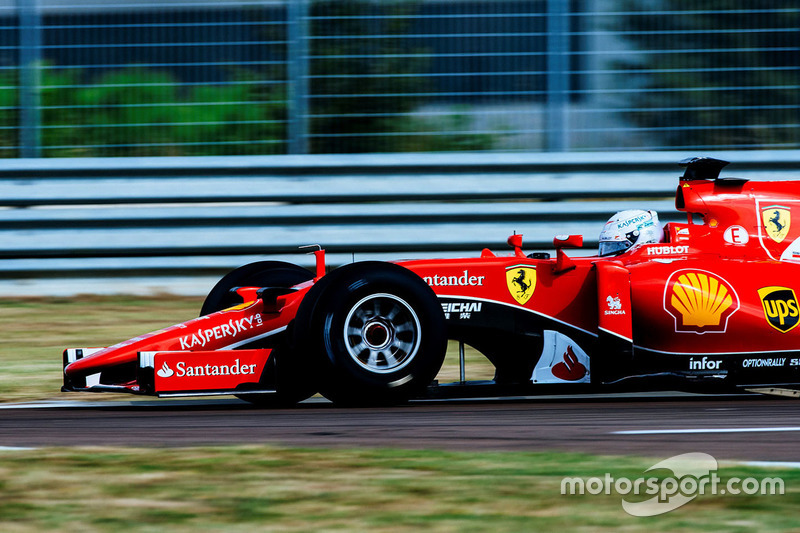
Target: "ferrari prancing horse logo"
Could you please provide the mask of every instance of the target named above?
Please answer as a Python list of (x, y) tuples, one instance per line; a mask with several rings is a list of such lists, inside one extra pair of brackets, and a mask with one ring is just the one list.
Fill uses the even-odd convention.
[(763, 227), (770, 238), (777, 243), (781, 242), (785, 239), (789, 232), (791, 220), (790, 209), (787, 207), (776, 205), (765, 207), (761, 209)]
[(513, 298), (521, 305), (525, 305), (530, 299), (533, 294), (536, 284), (536, 269), (526, 265), (515, 265), (506, 268), (506, 277), (508, 290)]

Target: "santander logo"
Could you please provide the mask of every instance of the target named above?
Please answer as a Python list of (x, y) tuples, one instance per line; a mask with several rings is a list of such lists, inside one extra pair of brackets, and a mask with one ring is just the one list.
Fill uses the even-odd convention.
[(563, 355), (563, 361), (557, 364), (552, 367), (552, 374), (559, 379), (567, 381), (576, 381), (581, 379), (586, 375), (587, 371), (586, 367), (579, 361), (572, 348), (572, 346), (568, 346), (566, 351)]
[(590, 358), (583, 350), (580, 345), (564, 334), (551, 330), (544, 330), (542, 353), (531, 375), (531, 381), (535, 383), (590, 383)]
[(216, 365), (208, 364), (191, 365), (183, 361), (173, 362), (177, 368), (174, 372), (165, 360), (162, 366), (155, 373), (161, 378), (169, 378), (174, 375), (177, 378), (185, 378), (212, 376), (225, 376), (256, 375), (256, 369), (260, 367), (258, 363), (241, 364), (239, 357), (231, 364), (220, 364)]
[(168, 366), (166, 362), (165, 361), (161, 368), (157, 371), (157, 375), (162, 378), (167, 378), (171, 377), (174, 373), (174, 371)]
[(198, 391), (232, 391), (241, 385), (249, 385), (249, 390), (260, 387), (259, 382), (271, 353), (270, 349), (244, 349), (240, 350), (201, 351), (190, 352), (182, 351), (150, 352), (139, 357), (143, 368), (153, 368), (153, 386), (156, 393)]

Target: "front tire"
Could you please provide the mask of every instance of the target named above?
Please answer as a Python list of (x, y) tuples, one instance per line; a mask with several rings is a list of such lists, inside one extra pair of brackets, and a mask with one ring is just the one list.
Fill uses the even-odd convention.
[(330, 274), (308, 294), (300, 308), (295, 323), (295, 336), (304, 351), (317, 361), (320, 389), (323, 395), (338, 404), (367, 406), (400, 403), (421, 392), (430, 384), (442, 366), (447, 342), (444, 316), (435, 294), (425, 282), (409, 270), (390, 263), (367, 262), (344, 266)]
[(221, 278), (208, 294), (200, 311), (200, 316), (204, 316), (230, 307), (242, 303), (240, 296), (230, 291), (236, 287), (290, 287), (304, 282), (313, 278), (312, 273), (303, 267), (289, 263), (277, 261), (260, 261), (238, 267)]
[[(312, 273), (306, 269), (294, 264), (275, 261), (261, 261), (248, 264), (233, 270), (221, 279), (209, 293), (201, 309), (202, 316), (242, 303), (241, 298), (230, 290), (236, 287), (282, 287), (287, 288), (312, 279)], [(236, 397), (261, 407), (289, 407), (314, 395), (316, 391), (313, 381), (303, 367), (298, 354), (290, 350), (284, 338), (277, 346), (270, 346), (273, 350), (264, 375), (261, 379), (262, 382), (274, 381), (277, 392), (273, 394), (237, 394)], [(249, 349), (255, 346), (247, 345)]]

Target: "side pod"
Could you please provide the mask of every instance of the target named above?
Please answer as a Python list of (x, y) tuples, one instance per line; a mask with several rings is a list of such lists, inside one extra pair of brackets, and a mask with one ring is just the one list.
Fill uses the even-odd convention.
[(597, 271), (598, 301), (598, 353), (600, 360), (593, 366), (598, 382), (607, 382), (623, 376), (626, 365), (633, 359), (633, 352), (630, 273), (619, 261), (599, 261), (595, 264)]

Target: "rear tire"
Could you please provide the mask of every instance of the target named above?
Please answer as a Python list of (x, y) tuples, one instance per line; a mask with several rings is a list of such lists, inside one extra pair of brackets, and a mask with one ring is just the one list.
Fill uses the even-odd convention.
[(441, 367), (445, 356), (447, 340), (444, 316), (435, 294), (425, 282), (409, 270), (390, 263), (366, 262), (342, 267), (322, 279), (327, 283), (316, 285), (302, 303), (295, 322), (295, 340), (314, 361), (320, 376), (319, 386), (322, 394), (337, 404), (367, 406), (400, 403), (421, 392), (431, 383)]
[[(230, 272), (219, 281), (209, 293), (201, 309), (201, 316), (225, 309), (243, 302), (241, 298), (230, 290), (236, 287), (290, 287), (312, 279), (312, 273), (306, 269), (290, 263), (274, 261), (261, 261), (242, 266)], [(289, 407), (312, 396), (317, 392), (312, 379), (305, 373), (302, 362), (298, 361), (297, 354), (290, 350), (284, 337), (277, 346), (272, 346), (272, 353), (264, 373), (271, 372), (272, 376), (262, 375), (261, 381), (274, 380), (277, 394), (237, 394), (236, 397), (261, 407)], [(247, 344), (248, 349), (255, 346)]]

